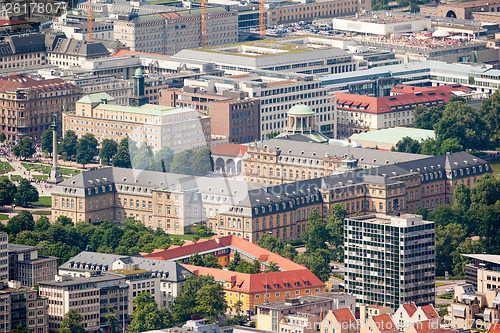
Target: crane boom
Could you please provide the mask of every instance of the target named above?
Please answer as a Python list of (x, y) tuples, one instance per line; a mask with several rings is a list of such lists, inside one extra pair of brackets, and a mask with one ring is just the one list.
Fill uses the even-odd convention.
[(266, 17), (265, 4), (265, 0), (259, 0), (259, 32), (261, 37), (264, 37), (266, 34)]

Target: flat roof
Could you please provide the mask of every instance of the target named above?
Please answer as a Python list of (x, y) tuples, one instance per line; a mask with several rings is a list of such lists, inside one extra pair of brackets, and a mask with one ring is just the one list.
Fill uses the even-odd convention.
[(161, 105), (146, 104), (139, 107), (129, 106), (125, 106), (109, 104), (101, 104), (95, 108), (97, 109), (95, 110), (115, 111), (131, 113), (135, 113), (147, 115), (160, 116), (175, 114), (178, 114), (190, 111), (194, 111), (194, 109), (177, 107), (159, 106)]
[(482, 254), (462, 254), (463, 256), (471, 258), (476, 259), (483, 261), (500, 265), (500, 255)]
[(403, 127), (393, 127), (395, 128), (390, 128), (360, 133), (354, 134), (349, 138), (353, 141), (364, 141), (386, 143), (396, 145), (401, 139), (405, 137), (409, 137), (413, 139), (421, 142), (429, 138), (435, 139), (435, 134), (433, 130), (428, 130), (415, 128)]

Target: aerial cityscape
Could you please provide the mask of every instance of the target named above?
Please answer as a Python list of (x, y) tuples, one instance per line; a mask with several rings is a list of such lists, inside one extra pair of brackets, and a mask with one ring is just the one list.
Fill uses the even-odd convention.
[(500, 0), (5, 0), (0, 7), (0, 332), (25, 333), (472, 333), (500, 333)]

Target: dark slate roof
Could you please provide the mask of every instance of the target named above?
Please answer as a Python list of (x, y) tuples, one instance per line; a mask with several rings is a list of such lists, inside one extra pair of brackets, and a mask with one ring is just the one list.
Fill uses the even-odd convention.
[(144, 258), (140, 255), (134, 256), (128, 256), (100, 253), (87, 251), (83, 251), (69, 260), (58, 268), (64, 270), (93, 271), (89, 268), (79, 268), (80, 264), (84, 265), (89, 264), (89, 267), (93, 265), (95, 266), (94, 271), (96, 271), (100, 268), (105, 267), (107, 272), (108, 271), (112, 270), (113, 263), (119, 260), (125, 263), (131, 263), (138, 264), (140, 270), (147, 270), (159, 275), (163, 279), (174, 282), (180, 282), (185, 280), (192, 273), (182, 266), (174, 261), (149, 259)]
[(45, 44), (48, 52), (61, 53), (72, 55), (83, 56), (87, 57), (106, 56), (110, 54), (107, 48), (102, 43), (98, 42), (91, 42), (78, 40), (70, 38), (71, 39), (66, 38), (64, 34), (47, 34), (45, 37)]
[(12, 47), (15, 54), (18, 54), (34, 52), (42, 52), (46, 50), (45, 41), (45, 37), (41, 34), (31, 34), (27, 35), (15, 36), (10, 37)]

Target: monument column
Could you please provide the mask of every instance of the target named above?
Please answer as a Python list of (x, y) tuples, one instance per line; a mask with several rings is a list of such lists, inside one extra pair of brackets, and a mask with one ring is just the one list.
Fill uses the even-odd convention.
[(53, 132), (53, 158), (51, 171), (50, 176), (48, 182), (52, 183), (56, 183), (62, 180), (61, 176), (60, 176), (58, 164), (57, 159), (58, 155), (57, 150), (58, 152), (57, 145), (57, 116), (54, 112), (53, 117), (53, 121), (51, 125)]

